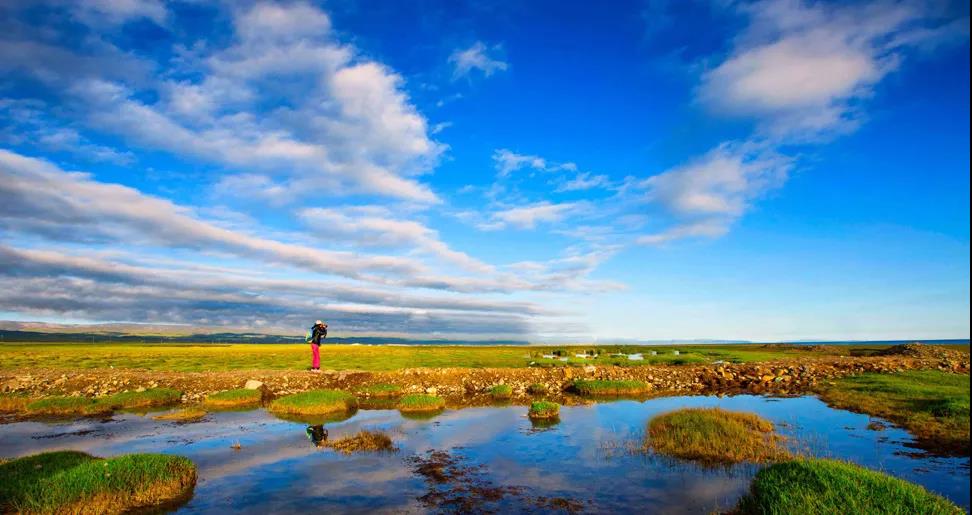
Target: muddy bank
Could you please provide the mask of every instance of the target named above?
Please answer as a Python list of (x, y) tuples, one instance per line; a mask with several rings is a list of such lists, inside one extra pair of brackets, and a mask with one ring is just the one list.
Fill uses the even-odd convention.
[(328, 388), (352, 391), (378, 384), (398, 385), (404, 393), (428, 393), (445, 397), (451, 405), (494, 403), (488, 389), (497, 384), (508, 384), (512, 390), (511, 402), (524, 402), (536, 396), (527, 392), (531, 385), (544, 385), (547, 393), (544, 397), (571, 405), (582, 401), (569, 393), (570, 385), (577, 379), (634, 380), (647, 382), (651, 395), (762, 393), (782, 395), (807, 393), (835, 378), (868, 372), (890, 373), (916, 369), (932, 369), (969, 374), (969, 354), (950, 352), (944, 355), (851, 357), (821, 356), (745, 364), (716, 363), (704, 365), (639, 366), (635, 367), (597, 366), (550, 368), (460, 368), (406, 369), (391, 372), (329, 371), (317, 375), (306, 371), (267, 371), (253, 370), (206, 372), (178, 372), (131, 369), (90, 369), (75, 371), (37, 369), (0, 371), (0, 392), (26, 395), (32, 397), (57, 394), (96, 397), (147, 388), (168, 387), (183, 392), (182, 403), (201, 402), (208, 394), (244, 386), (249, 379), (261, 382), (268, 398), (319, 388)]

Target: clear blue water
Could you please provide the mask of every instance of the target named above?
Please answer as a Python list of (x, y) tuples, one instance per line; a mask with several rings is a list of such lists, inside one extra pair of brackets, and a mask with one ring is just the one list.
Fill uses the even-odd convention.
[[(969, 459), (916, 455), (907, 432), (892, 427), (879, 432), (866, 428), (872, 417), (832, 409), (813, 397), (779, 399), (749, 396), (723, 397), (661, 397), (645, 401), (620, 401), (562, 408), (559, 424), (543, 428), (533, 427), (523, 406), (472, 408), (446, 411), (430, 420), (407, 419), (390, 410), (361, 410), (345, 421), (326, 423), (332, 439), (364, 429), (387, 430), (398, 448), (395, 453), (342, 455), (313, 445), (305, 435), (306, 424), (276, 419), (263, 410), (212, 413), (202, 422), (187, 424), (156, 421), (148, 416), (121, 413), (108, 421), (84, 420), (57, 423), (21, 422), (0, 425), (0, 456), (13, 457), (50, 450), (71, 449), (107, 456), (135, 452), (163, 452), (187, 456), (199, 465), (199, 479), (193, 498), (177, 511), (188, 513), (238, 512), (252, 513), (312, 511), (357, 512), (427, 512), (442, 508), (430, 494), (457, 486), (469, 493), (476, 508), (504, 512), (557, 511), (557, 505), (537, 505), (538, 498), (567, 498), (588, 513), (706, 513), (733, 506), (759, 468), (749, 465), (714, 470), (661, 458), (624, 452), (618, 445), (628, 441), (639, 442), (652, 415), (687, 406), (720, 406), (730, 410), (753, 411), (775, 422), (793, 446), (819, 456), (846, 459), (922, 485), (969, 509)], [(417, 472), (414, 456), (424, 457), (431, 450), (446, 451), (469, 474), (456, 483), (436, 484)], [(475, 487), (522, 487), (491, 497)], [(230, 447), (239, 441), (239, 451)]]

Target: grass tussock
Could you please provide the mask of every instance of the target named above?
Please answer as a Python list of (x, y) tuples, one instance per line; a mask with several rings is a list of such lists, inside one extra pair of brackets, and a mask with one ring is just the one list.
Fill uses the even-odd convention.
[(238, 407), (258, 405), (262, 402), (263, 394), (261, 390), (241, 389), (233, 389), (212, 394), (206, 397), (205, 404), (214, 407)]
[(794, 514), (837, 513), (851, 515), (891, 514), (919, 513), (926, 514), (964, 514), (963, 510), (949, 501), (924, 489), (920, 486), (852, 464), (834, 460), (809, 459), (778, 463), (759, 471), (753, 480), (750, 493), (740, 501), (737, 511), (743, 514)]
[(488, 389), (488, 393), (495, 399), (503, 400), (512, 398), (512, 389), (509, 385), (503, 384), (499, 384), (493, 386)]
[(560, 407), (558, 403), (547, 401), (534, 401), (531, 405), (528, 414), (529, 418), (534, 419), (549, 419), (558, 417)]
[(887, 419), (906, 428), (914, 435), (922, 447), (951, 454), (968, 455), (970, 451), (970, 375), (926, 370), (887, 374), (870, 373), (843, 378), (821, 392), (821, 398), (834, 407), (865, 413)]
[(320, 415), (345, 412), (353, 410), (357, 407), (357, 402), (354, 396), (347, 392), (336, 390), (311, 390), (278, 398), (271, 403), (269, 407), (270, 411), (278, 413), (302, 415)]
[(398, 402), (397, 407), (399, 411), (408, 413), (423, 412), (431, 412), (440, 410), (445, 407), (445, 403), (444, 399), (433, 395), (417, 394), (403, 396)]
[(184, 422), (190, 422), (197, 421), (205, 417), (208, 412), (204, 409), (195, 405), (194, 407), (189, 407), (174, 412), (158, 415), (153, 417), (154, 420)]
[(119, 513), (156, 506), (185, 497), (191, 492), (196, 480), (196, 466), (184, 457), (156, 454), (135, 454), (106, 459), (97, 458), (76, 451), (57, 451), (20, 458), (0, 465), (0, 477), (5, 478), (0, 484), (0, 512), (37, 513)]
[(710, 465), (746, 462), (760, 463), (788, 459), (789, 455), (774, 432), (774, 427), (772, 423), (754, 414), (727, 411), (719, 408), (691, 408), (670, 412), (654, 417), (649, 423), (645, 446), (662, 455), (699, 462)]
[(649, 392), (651, 388), (649, 384), (641, 381), (631, 380), (575, 380), (572, 386), (575, 391), (582, 395), (635, 395)]
[(372, 397), (396, 397), (401, 395), (402, 391), (400, 386), (392, 384), (374, 384), (361, 387), (356, 391), (361, 394)]
[(331, 441), (326, 441), (324, 445), (344, 454), (349, 454), (361, 452), (393, 452), (397, 450), (394, 446), (390, 437), (386, 434), (382, 432), (363, 430), (355, 434), (350, 436)]

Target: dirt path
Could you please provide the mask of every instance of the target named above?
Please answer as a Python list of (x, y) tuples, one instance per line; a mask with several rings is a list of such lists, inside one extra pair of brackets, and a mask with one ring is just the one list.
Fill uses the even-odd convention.
[(967, 374), (969, 370), (969, 355), (955, 352), (946, 355), (861, 357), (818, 356), (760, 363), (622, 367), (604, 366), (549, 368), (460, 368), (406, 369), (392, 372), (330, 371), (315, 375), (304, 371), (253, 370), (206, 372), (176, 372), (129, 369), (88, 369), (75, 371), (59, 369), (0, 370), (0, 391), (38, 396), (56, 394), (98, 396), (142, 388), (169, 387), (184, 391), (183, 402), (195, 402), (214, 392), (242, 387), (247, 380), (254, 379), (263, 382), (270, 394), (277, 396), (318, 388), (333, 388), (353, 391), (362, 386), (377, 384), (397, 384), (407, 393), (432, 393), (446, 397), (451, 405), (475, 404), (489, 400), (486, 389), (496, 384), (508, 384), (513, 388), (513, 402), (524, 402), (530, 398), (526, 388), (533, 383), (545, 385), (551, 399), (574, 403), (564, 392), (575, 379), (620, 379), (645, 381), (654, 394), (768, 393), (785, 395), (811, 392), (819, 385), (835, 378), (867, 372), (887, 373), (913, 369), (936, 369)]

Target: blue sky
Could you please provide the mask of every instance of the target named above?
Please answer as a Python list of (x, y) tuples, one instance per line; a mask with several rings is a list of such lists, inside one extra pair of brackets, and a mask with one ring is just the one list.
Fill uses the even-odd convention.
[(969, 338), (969, 11), (963, 2), (542, 2), (173, 2), (113, 0), (6, 2), (0, 12), (0, 320), (70, 323), (135, 322), (236, 330), (297, 331), (315, 318), (328, 319), (334, 333), (549, 340), (710, 338), (751, 340)]

